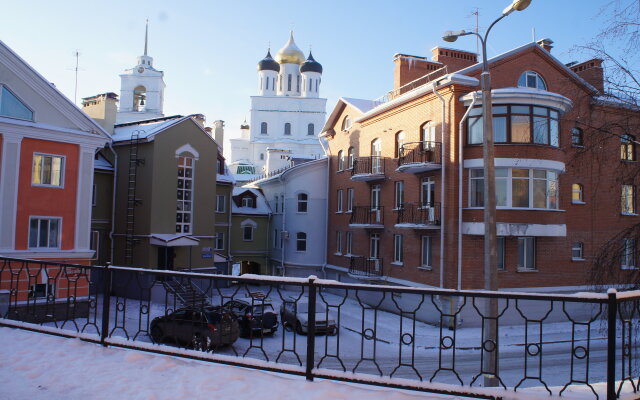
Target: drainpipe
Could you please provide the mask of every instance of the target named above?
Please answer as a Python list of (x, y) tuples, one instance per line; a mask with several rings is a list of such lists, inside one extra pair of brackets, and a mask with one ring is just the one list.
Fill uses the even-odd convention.
[(114, 157), (114, 172), (112, 192), (112, 201), (111, 230), (109, 234), (110, 242), (110, 263), (113, 264), (114, 262), (114, 248), (115, 220), (116, 191), (117, 187), (118, 167), (118, 157), (117, 153), (113, 148), (111, 142), (107, 142), (107, 146), (113, 155)]
[(329, 207), (328, 207), (330, 187), (329, 186), (330, 177), (329, 173), (330, 169), (330, 165), (329, 148), (325, 147), (320, 137), (318, 139), (325, 155), (327, 160), (326, 190), (326, 202), (327, 202), (325, 210), (325, 232), (324, 236), (325, 240), (325, 244), (323, 254), (323, 263), (321, 271), (324, 279), (326, 279), (326, 275), (327, 255), (328, 249), (326, 240), (328, 236), (328, 223)]
[(463, 116), (459, 123), (458, 154), (458, 229), (457, 252), (457, 289), (461, 291), (462, 269), (462, 210), (463, 176), (463, 124), (466, 122), (468, 115), (476, 103), (475, 91), (472, 100), (472, 101)]
[[(227, 260), (227, 268), (226, 275), (232, 275), (232, 264), (233, 262), (231, 254), (231, 236), (232, 214), (232, 201), (233, 201), (232, 197), (233, 185), (231, 187), (229, 194), (227, 205), (228, 219), (227, 236), (225, 246), (227, 250), (226, 254)], [(225, 173), (228, 171), (225, 165)]]
[(441, 222), (440, 237), (440, 287), (444, 288), (444, 248), (445, 226), (443, 215), (445, 214), (445, 178), (446, 166), (445, 157), (446, 153), (445, 136), (445, 129), (446, 103), (443, 97), (437, 92), (435, 82), (432, 88), (434, 93), (440, 100), (442, 104), (442, 113), (441, 136), (441, 163), (442, 167), (441, 180), (441, 214), (440, 218)]
[(282, 177), (282, 172), (278, 178), (282, 185), (282, 203), (281, 207), (282, 213), (282, 220), (280, 240), (281, 248), (281, 258), (282, 276), (286, 276), (285, 258), (285, 254), (286, 244), (287, 240), (283, 240), (283, 234), (286, 230), (286, 210), (285, 206), (286, 200), (286, 186)]

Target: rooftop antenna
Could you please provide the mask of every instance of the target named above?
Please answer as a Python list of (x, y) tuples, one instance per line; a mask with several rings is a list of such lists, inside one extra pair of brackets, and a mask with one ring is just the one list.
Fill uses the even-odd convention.
[[(475, 32), (478, 33), (479, 33), (479, 7), (478, 9), (476, 6), (475, 11), (472, 12), (471, 15), (475, 15), (476, 19), (476, 23)], [(480, 52), (480, 48), (479, 39), (480, 38), (476, 37), (476, 53), (479, 54)]]
[(74, 98), (74, 103), (77, 104), (77, 92), (78, 84), (79, 56), (80, 52), (76, 49), (73, 55), (76, 57), (75, 72), (75, 79)]

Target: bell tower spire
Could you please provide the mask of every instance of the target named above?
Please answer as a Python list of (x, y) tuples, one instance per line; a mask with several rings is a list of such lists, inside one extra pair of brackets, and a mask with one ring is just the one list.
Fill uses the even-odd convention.
[(144, 56), (147, 56), (148, 40), (148, 17), (146, 20), (145, 37), (144, 54)]

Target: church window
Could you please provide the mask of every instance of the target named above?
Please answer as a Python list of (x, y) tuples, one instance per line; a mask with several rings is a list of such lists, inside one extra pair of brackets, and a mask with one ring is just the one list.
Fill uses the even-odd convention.
[(315, 82), (315, 92), (318, 92), (318, 87), (319, 79), (316, 79)]
[(264, 153), (260, 153), (260, 160), (264, 160)]
[(193, 178), (194, 158), (180, 156), (178, 159), (178, 171), (177, 194), (176, 233), (192, 233), (192, 220)]
[(264, 87), (263, 86), (263, 79), (261, 76), (260, 81), (260, 88)]
[(140, 112), (144, 111), (145, 109), (147, 99), (146, 98), (146, 88), (143, 86), (138, 86), (134, 89), (133, 98), (133, 111)]
[(5, 86), (0, 85), (0, 116), (2, 116), (27, 120), (33, 120), (33, 112)]
[(285, 123), (284, 135), (291, 135), (291, 124), (289, 123)]
[(261, 134), (266, 135), (268, 132), (268, 126), (266, 122), (262, 122), (261, 125)]
[(287, 90), (290, 91), (291, 91), (292, 77), (292, 75), (290, 74), (288, 74), (288, 83)]
[(308, 133), (306, 133), (310, 136), (313, 136), (314, 134), (314, 125), (315, 124), (311, 123), (309, 124), (308, 125)]
[(297, 92), (301, 91), (300, 90), (300, 77), (298, 74), (297, 79)]

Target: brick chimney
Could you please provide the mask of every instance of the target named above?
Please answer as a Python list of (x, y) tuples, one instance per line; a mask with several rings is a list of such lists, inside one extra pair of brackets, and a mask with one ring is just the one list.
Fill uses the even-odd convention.
[(477, 53), (447, 48), (438, 46), (432, 49), (432, 61), (446, 65), (448, 69), (448, 73), (454, 72), (475, 64), (478, 62), (478, 57)]
[(443, 67), (443, 65), (439, 63), (431, 61), (428, 58), (424, 57), (402, 54), (394, 54), (394, 90), (410, 82), (420, 78), (430, 73)]
[(596, 88), (600, 93), (604, 92), (604, 78), (602, 64), (603, 60), (595, 58), (576, 64), (570, 65), (569, 68), (590, 84)]
[(538, 40), (536, 43), (541, 47), (548, 52), (551, 52), (551, 50), (554, 46), (551, 45), (554, 43), (551, 39), (547, 38), (544, 39)]
[(114, 126), (116, 119), (118, 95), (112, 92), (109, 92), (100, 94), (82, 99), (82, 110), (90, 117), (105, 129), (108, 133), (113, 134)]

